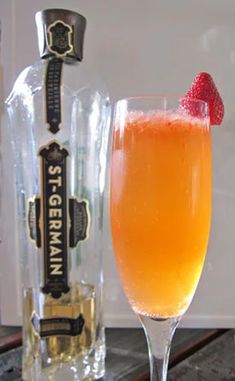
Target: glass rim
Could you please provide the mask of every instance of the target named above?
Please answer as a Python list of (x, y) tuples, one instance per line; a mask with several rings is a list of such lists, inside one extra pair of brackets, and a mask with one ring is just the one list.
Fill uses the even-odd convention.
[(126, 101), (132, 101), (150, 100), (158, 99), (161, 100), (170, 100), (181, 101), (184, 99), (188, 99), (192, 102), (203, 104), (207, 107), (209, 107), (208, 101), (207, 103), (206, 101), (196, 98), (188, 98), (185, 96), (184, 96), (177, 94), (164, 94), (166, 95), (160, 94), (154, 94), (152, 95), (141, 95), (124, 97), (117, 100), (115, 102), (116, 106), (119, 103)]

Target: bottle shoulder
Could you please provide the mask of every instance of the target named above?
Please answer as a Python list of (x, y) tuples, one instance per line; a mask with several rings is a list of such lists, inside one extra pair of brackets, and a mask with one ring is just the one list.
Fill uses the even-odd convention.
[(80, 92), (83, 88), (87, 88), (91, 89), (96, 90), (105, 95), (107, 95), (107, 90), (105, 85), (101, 78), (98, 76), (93, 67), (89, 66), (86, 62), (71, 64), (64, 63), (63, 68), (62, 78), (62, 82), (65, 86), (69, 88), (75, 93)]
[(44, 67), (41, 62), (37, 62), (32, 65), (25, 68), (18, 76), (14, 84), (11, 92), (7, 98), (5, 102), (8, 107), (11, 103), (21, 98), (23, 102), (25, 97), (31, 96), (42, 89), (43, 85), (44, 71)]
[[(90, 94), (90, 96), (98, 95), (109, 101), (108, 91), (102, 81), (91, 69), (80, 63), (74, 64), (70, 64), (64, 63), (62, 69), (62, 74), (61, 85), (62, 93), (74, 97), (80, 97), (82, 93)], [(6, 100), (6, 104), (9, 105), (15, 100), (19, 98), (22, 99), (34, 96), (36, 93), (44, 91), (45, 85), (45, 79), (47, 63), (49, 61), (41, 60), (25, 68), (19, 75), (14, 84), (12, 91)]]

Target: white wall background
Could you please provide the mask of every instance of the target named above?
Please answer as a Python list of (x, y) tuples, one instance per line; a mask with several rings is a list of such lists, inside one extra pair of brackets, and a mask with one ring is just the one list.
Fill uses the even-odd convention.
[[(36, 31), (34, 20), (34, 13), (42, 8), (57, 7), (72, 9), (84, 14), (89, 19), (85, 42), (85, 61), (93, 64), (108, 86), (112, 100), (130, 95), (164, 93), (173, 93), (184, 94), (196, 73), (208, 70), (214, 77), (224, 99), (226, 115), (222, 127), (213, 127), (213, 217), (210, 244), (203, 274), (194, 300), (182, 324), (183, 326), (212, 327), (235, 327), (235, 205), (235, 21), (235, 1), (228, 0), (97, 0), (0, 0), (0, 17), (2, 24), (2, 42), (1, 61), (4, 77), (3, 97), (8, 94), (15, 78), (24, 67), (38, 58)], [(1, 249), (0, 271), (1, 317), (3, 324), (19, 324), (20, 309), (19, 304), (19, 290), (17, 266), (17, 252), (12, 235), (14, 224), (14, 216), (12, 211), (13, 195), (10, 170), (6, 167), (4, 180), (4, 202), (7, 206), (8, 216), (2, 218), (4, 229)], [(110, 235), (106, 241), (105, 258), (105, 314), (107, 325), (132, 326), (138, 324), (125, 299), (120, 286), (113, 258)], [(3, 150), (7, 154), (7, 145)]]

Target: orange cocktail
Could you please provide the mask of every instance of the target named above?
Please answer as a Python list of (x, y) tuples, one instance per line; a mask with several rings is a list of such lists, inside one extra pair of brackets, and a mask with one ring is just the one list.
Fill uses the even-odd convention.
[(190, 304), (200, 277), (207, 248), (210, 226), (211, 204), (211, 153), (210, 130), (208, 118), (193, 118), (182, 113), (161, 111), (141, 113), (137, 111), (125, 115), (115, 126), (112, 159), (111, 186), (111, 219), (114, 250), (124, 290), (135, 312), (146, 315), (165, 318), (182, 315)]

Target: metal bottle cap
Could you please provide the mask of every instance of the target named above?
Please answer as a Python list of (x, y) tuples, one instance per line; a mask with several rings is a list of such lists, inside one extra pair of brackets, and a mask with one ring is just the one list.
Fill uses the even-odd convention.
[(73, 11), (61, 9), (48, 9), (37, 12), (35, 18), (37, 27), (39, 50), (41, 58), (47, 58), (51, 56), (56, 56), (62, 58), (81, 61), (83, 57), (83, 46), (84, 34), (86, 26), (86, 19), (81, 15)]

